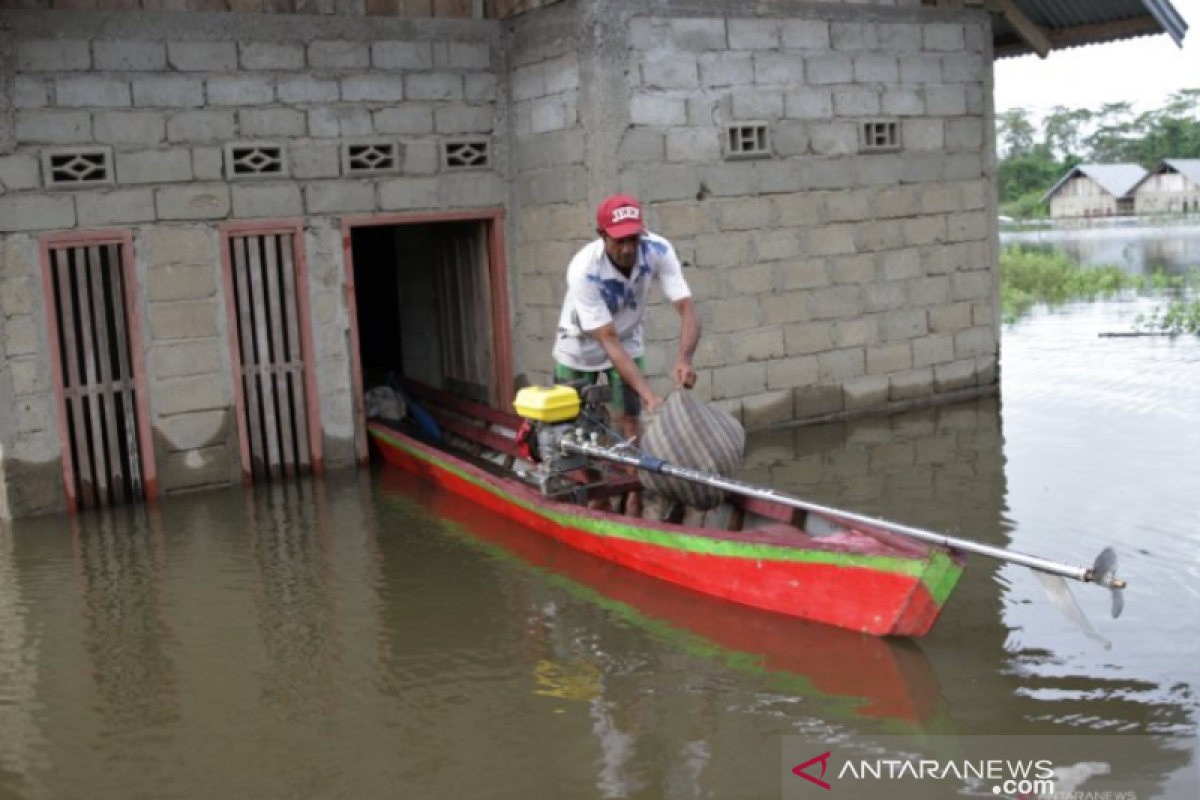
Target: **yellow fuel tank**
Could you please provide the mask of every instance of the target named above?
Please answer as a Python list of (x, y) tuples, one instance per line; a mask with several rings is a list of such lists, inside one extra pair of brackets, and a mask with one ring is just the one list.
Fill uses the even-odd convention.
[(523, 418), (544, 422), (561, 422), (575, 419), (580, 413), (580, 397), (575, 389), (565, 386), (554, 386), (550, 387), (532, 386), (523, 388), (517, 393), (514, 403), (516, 410)]

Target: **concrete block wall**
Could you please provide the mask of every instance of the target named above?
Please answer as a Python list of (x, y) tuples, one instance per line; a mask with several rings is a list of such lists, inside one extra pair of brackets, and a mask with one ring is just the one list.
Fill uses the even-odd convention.
[[(547, 364), (560, 294), (540, 288), (563, 272), (571, 253), (591, 236), (590, 208), (616, 189), (637, 195), (647, 204), (652, 227), (675, 242), (699, 305), (705, 331), (698, 357), (698, 391), (755, 427), (791, 421), (886, 410), (941, 397), (995, 391), (999, 332), (995, 209), (992, 195), (991, 22), (982, 11), (883, 6), (869, 12), (830, 4), (776, 3), (766, 12), (748, 4), (724, 3), (647, 17), (636, 4), (590, 4), (585, 29), (604, 32), (578, 41), (583, 152), (577, 156), (587, 182), (588, 204), (550, 216), (520, 208), (522, 282), (516, 295), (525, 301), (528, 369)], [(678, 319), (670, 309), (651, 312), (648, 327), (650, 373), (661, 387), (675, 351)], [(771, 139), (769, 158), (726, 159), (726, 125), (765, 123)], [(863, 153), (859, 142), (862, 122), (896, 122), (902, 142), (897, 152)], [(549, 258), (531, 274), (525, 261)], [(561, 234), (578, 224), (578, 239)]]
[[(498, 73), (498, 23), (467, 20), (401, 20), (202, 14), (11, 11), (0, 56), (11, 88), (0, 103), (0, 240), (5, 252), (6, 299), (4, 345), (0, 390), (14, 400), (55, 407), (42, 307), (37, 238), (43, 231), (119, 229), (132, 231), (139, 274), (152, 415), (161, 489), (166, 493), (239, 480), (240, 470), (224, 296), (220, 278), (221, 224), (231, 220), (286, 219), (303, 221), (326, 464), (352, 464), (354, 445), (341, 221), (346, 215), (493, 208), (506, 204), (506, 152), (498, 132), (508, 125)], [(64, 508), (57, 423), (20, 416), (0, 427), (10, 515)], [(102, 185), (50, 188), (43, 173), (45, 155), (105, 147), (111, 155), (111, 179)], [(268, 142), (283, 147), (286, 175), (230, 179), (225, 147), (238, 142)], [(359, 177), (343, 172), (342, 145), (378, 141), (396, 143), (400, 161), (391, 173)], [(458, 172), (444, 169), (442, 145), (464, 137), (491, 141), (491, 164)], [(45, 470), (47, 478), (36, 497), (14, 496), (13, 471)]]

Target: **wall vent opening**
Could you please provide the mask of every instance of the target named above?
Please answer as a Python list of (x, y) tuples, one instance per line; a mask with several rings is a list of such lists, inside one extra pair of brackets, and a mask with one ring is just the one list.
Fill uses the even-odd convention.
[(898, 122), (890, 120), (870, 121), (861, 123), (861, 152), (892, 152), (900, 149), (900, 130)]
[(449, 140), (443, 142), (443, 167), (449, 170), (482, 169), (491, 167), (490, 152), (490, 142), (486, 139), (472, 139), (468, 140)]
[(765, 158), (771, 156), (769, 137), (769, 125), (763, 121), (752, 123), (741, 123), (727, 126), (725, 141), (725, 159)]
[(274, 177), (286, 177), (288, 173), (282, 145), (273, 143), (242, 143), (240, 144), (226, 144), (225, 151), (226, 178), (230, 180), (267, 178)]
[(397, 142), (381, 141), (368, 143), (346, 144), (342, 146), (342, 173), (346, 176), (364, 176), (399, 172), (400, 162), (399, 146)]
[(113, 183), (112, 149), (107, 147), (91, 147), (67, 150), (55, 149), (44, 151), (42, 155), (43, 174), (46, 187), (55, 188), (107, 185)]

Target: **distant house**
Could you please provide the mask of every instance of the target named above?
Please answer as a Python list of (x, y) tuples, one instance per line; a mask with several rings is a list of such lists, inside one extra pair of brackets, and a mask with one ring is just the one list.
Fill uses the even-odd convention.
[(1200, 159), (1165, 159), (1137, 183), (1132, 191), (1136, 212), (1140, 214), (1169, 213), (1183, 213), (1200, 211)]
[(1078, 165), (1071, 170), (1041, 198), (1042, 202), (1049, 202), (1051, 218), (1129, 215), (1135, 212), (1131, 189), (1147, 175), (1147, 171), (1137, 163), (1107, 165), (1093, 164)]

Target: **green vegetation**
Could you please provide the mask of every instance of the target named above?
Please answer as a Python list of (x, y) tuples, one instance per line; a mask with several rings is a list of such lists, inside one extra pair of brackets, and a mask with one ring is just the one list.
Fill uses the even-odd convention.
[(1179, 334), (1185, 333), (1200, 334), (1200, 298), (1191, 300), (1175, 300), (1170, 302), (1165, 310), (1156, 307), (1150, 315), (1140, 315), (1135, 319), (1134, 328), (1139, 331)]
[[(1002, 250), (1000, 261), (1002, 279), (1001, 292), (1004, 323), (1012, 323), (1037, 303), (1055, 304), (1073, 300), (1111, 296), (1122, 291), (1177, 290), (1200, 284), (1200, 274), (1193, 273), (1187, 276), (1169, 276), (1162, 273), (1147, 275), (1132, 275), (1113, 265), (1082, 267), (1065, 254), (1032, 249), (1010, 244)], [(1200, 300), (1191, 304), (1193, 316), (1189, 318), (1186, 312), (1166, 313), (1159, 320), (1200, 320)]]
[(1081, 163), (1138, 163), (1149, 170), (1164, 158), (1200, 158), (1200, 89), (1188, 89), (1172, 94), (1165, 106), (1135, 116), (1130, 102), (1106, 104), (1097, 110), (1056, 107), (1037, 126), (1025, 109), (1011, 109), (997, 116), (996, 129), (998, 151), (1003, 154), (998, 166), (1000, 214), (1016, 218), (1045, 217), (1048, 212), (1040, 198), (1071, 169)]

